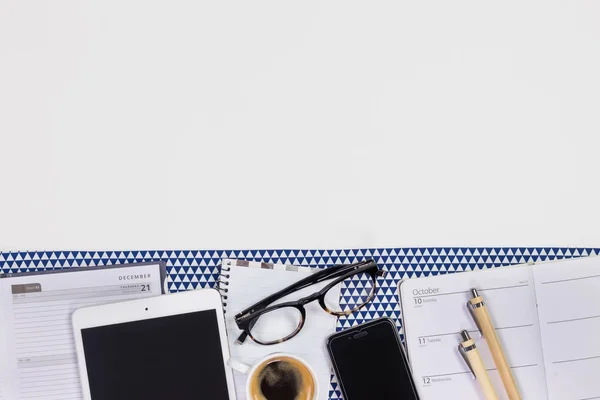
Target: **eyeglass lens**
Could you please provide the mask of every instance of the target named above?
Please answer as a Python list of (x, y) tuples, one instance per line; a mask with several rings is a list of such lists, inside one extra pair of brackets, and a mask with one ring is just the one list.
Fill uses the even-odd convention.
[[(374, 294), (375, 288), (375, 284), (371, 275), (365, 272), (361, 272), (350, 277), (342, 281), (330, 289), (325, 295), (324, 302), (329, 311), (337, 313), (350, 313), (358, 309), (370, 301)], [(344, 293), (344, 297), (340, 299), (340, 293)]]
[(251, 330), (252, 337), (259, 342), (266, 343), (275, 342), (285, 338), (294, 333), (300, 326), (302, 322), (302, 315), (298, 309), (294, 307), (283, 307), (263, 314), (257, 319)]

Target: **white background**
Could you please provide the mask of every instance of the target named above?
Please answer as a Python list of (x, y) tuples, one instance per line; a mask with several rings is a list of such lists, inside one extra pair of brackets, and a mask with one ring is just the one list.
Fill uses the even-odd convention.
[(389, 246), (488, 245), (600, 246), (599, 136), (600, 132), (600, 2), (596, 1), (327, 1), (1, 0), (0, 11), (0, 249), (285, 248)]

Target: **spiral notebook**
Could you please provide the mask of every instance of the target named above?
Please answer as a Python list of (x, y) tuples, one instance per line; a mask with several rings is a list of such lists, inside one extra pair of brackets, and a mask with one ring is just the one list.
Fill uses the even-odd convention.
[(600, 366), (600, 257), (584, 257), (570, 260), (406, 280), (400, 284), (400, 289), (406, 345), (414, 376), (423, 399), (457, 398), (474, 400), (482, 398), (477, 385), (457, 350), (460, 341), (459, 330), (468, 329), (475, 339), (493, 384), (501, 399), (507, 398), (484, 337), (480, 338), (475, 325), (465, 306), (472, 288), (477, 288), (486, 301), (490, 314), (523, 399), (600, 399), (600, 382), (597, 377)]
[[(257, 344), (249, 338), (241, 345), (234, 343), (241, 332), (234, 321), (234, 316), (249, 306), (318, 270), (312, 268), (278, 264), (273, 264), (241, 260), (223, 259), (222, 264), (222, 271), (219, 279), (225, 312), (227, 330), (231, 356), (250, 365), (270, 353), (282, 352), (291, 353), (301, 357), (311, 365), (316, 373), (320, 388), (319, 399), (327, 400), (330, 380), (330, 369), (325, 346), (325, 338), (335, 332), (336, 317), (324, 312), (316, 302), (306, 305), (306, 318), (304, 327), (295, 337), (283, 343), (266, 346)], [(275, 303), (299, 299), (321, 289), (328, 283), (324, 282), (293, 293)], [(234, 378), (238, 400), (246, 400), (245, 389), (246, 377), (234, 371)], [(281, 328), (276, 321), (271, 326), (274, 331)]]

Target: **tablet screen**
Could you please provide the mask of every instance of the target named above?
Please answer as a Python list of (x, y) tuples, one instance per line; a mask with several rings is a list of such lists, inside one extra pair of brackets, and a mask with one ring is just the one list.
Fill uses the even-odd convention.
[(216, 313), (215, 309), (197, 312), (91, 328), (82, 329), (82, 339), (92, 400), (183, 399), (196, 399), (225, 400), (229, 399)]

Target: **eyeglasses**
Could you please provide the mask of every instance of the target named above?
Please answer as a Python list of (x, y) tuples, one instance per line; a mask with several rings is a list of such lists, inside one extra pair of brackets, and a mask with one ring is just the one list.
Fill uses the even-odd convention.
[[(376, 286), (376, 278), (385, 276), (386, 272), (379, 269), (373, 259), (352, 264), (339, 265), (322, 270), (293, 284), (238, 313), (234, 318), (239, 329), (243, 331), (235, 342), (240, 345), (249, 337), (255, 342), (262, 345), (271, 345), (284, 342), (297, 335), (303, 327), (306, 319), (305, 305), (316, 300), (324, 311), (335, 316), (343, 316), (351, 314), (359, 310), (372, 300), (375, 294)], [(270, 305), (286, 296), (315, 284), (320, 283), (330, 279), (334, 280), (320, 290), (299, 300)], [(339, 288), (346, 288), (350, 289), (349, 301), (341, 302), (339, 296)]]

